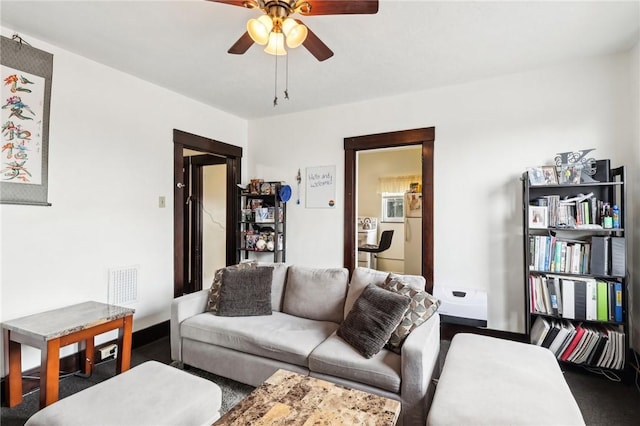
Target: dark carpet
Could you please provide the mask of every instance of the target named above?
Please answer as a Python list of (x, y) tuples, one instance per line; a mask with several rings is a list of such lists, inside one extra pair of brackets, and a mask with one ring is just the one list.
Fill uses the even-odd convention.
[[(625, 382), (617, 382), (600, 375), (577, 368), (565, 369), (565, 377), (580, 408), (587, 425), (599, 425), (634, 426), (640, 424), (640, 392), (631, 375), (626, 378)], [(112, 376), (115, 370), (115, 361), (111, 360), (95, 366), (91, 377), (84, 378), (74, 374), (60, 380), (60, 399), (100, 382)], [(208, 379), (218, 384), (223, 392), (222, 413), (226, 412), (254, 388), (195, 368), (190, 368), (185, 371)], [(40, 391), (36, 390), (24, 396), (23, 403), (13, 408), (2, 406), (0, 420), (1, 426), (22, 426), (32, 414), (37, 411)], [(169, 338), (165, 338), (132, 350), (132, 367), (151, 359), (171, 365)], [(449, 345), (449, 341), (442, 341), (441, 367)]]

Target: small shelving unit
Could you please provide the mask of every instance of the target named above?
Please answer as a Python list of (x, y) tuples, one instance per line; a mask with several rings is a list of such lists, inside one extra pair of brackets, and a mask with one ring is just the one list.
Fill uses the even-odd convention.
[[(629, 347), (627, 248), (625, 236), (625, 177), (624, 166), (611, 170), (607, 182), (568, 184), (531, 185), (527, 171), (522, 177), (525, 308), (525, 328), (530, 342), (549, 348), (560, 362), (607, 370), (624, 370), (627, 364)], [(619, 206), (619, 228), (602, 226), (606, 206)], [(542, 213), (547, 216), (534, 217)]]
[(286, 202), (281, 201), (279, 195), (281, 182), (264, 182), (252, 192), (248, 190), (242, 190), (239, 195), (239, 218), (237, 235), (238, 239), (238, 248), (237, 261), (253, 258), (266, 261), (266, 257), (271, 256), (274, 263), (284, 263), (286, 259)]

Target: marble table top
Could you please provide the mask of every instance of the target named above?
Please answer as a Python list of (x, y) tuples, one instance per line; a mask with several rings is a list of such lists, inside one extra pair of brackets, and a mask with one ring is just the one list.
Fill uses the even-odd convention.
[(365, 392), (344, 387), (325, 381), (283, 370), (279, 370), (217, 421), (215, 426), (264, 425), (310, 426), (315, 425), (395, 425), (401, 409), (401, 402)]
[(134, 314), (134, 309), (92, 301), (90, 301), (6, 321), (2, 323), (2, 328), (28, 336), (38, 340), (48, 341), (104, 323)]

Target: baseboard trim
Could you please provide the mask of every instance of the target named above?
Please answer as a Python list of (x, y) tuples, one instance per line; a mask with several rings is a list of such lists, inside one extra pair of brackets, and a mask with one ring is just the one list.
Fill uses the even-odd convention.
[[(132, 333), (132, 350), (168, 336), (170, 331), (170, 321), (168, 320), (134, 332)], [(23, 394), (28, 393), (39, 387), (40, 366), (22, 372), (23, 380)], [(60, 372), (74, 372), (80, 370), (80, 353), (75, 353), (64, 357), (60, 361)], [(100, 359), (99, 349), (110, 344), (116, 343), (116, 339), (111, 341), (102, 343), (95, 348), (94, 359), (98, 363)], [(0, 394), (4, 406), (6, 402), (5, 394), (6, 390), (6, 377), (2, 377), (0, 384), (1, 385)], [(26, 377), (35, 377), (37, 378), (23, 378)]]
[(441, 323), (441, 340), (450, 340), (458, 333), (469, 333), (489, 336), (509, 340), (521, 342), (527, 342), (527, 338), (526, 334), (499, 330), (490, 329), (461, 324)]

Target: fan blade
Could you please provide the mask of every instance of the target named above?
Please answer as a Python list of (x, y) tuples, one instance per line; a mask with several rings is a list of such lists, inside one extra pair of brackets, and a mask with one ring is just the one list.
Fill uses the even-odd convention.
[(243, 54), (252, 46), (254, 42), (251, 38), (248, 32), (245, 32), (228, 51), (228, 53), (233, 54)]
[[(334, 53), (319, 38), (313, 33), (311, 29), (307, 26), (308, 33), (306, 38), (303, 44), (306, 49), (319, 61), (323, 61), (332, 57)], [(302, 24), (301, 20), (295, 20), (300, 24)]]
[(302, 10), (300, 13), (304, 15), (329, 15), (352, 14), (376, 14), (378, 11), (378, 0), (308, 0), (311, 6), (311, 11), (305, 14)]
[(257, 1), (249, 0), (208, 0), (208, 1), (226, 4), (243, 7), (252, 8), (257, 8), (259, 7)]

